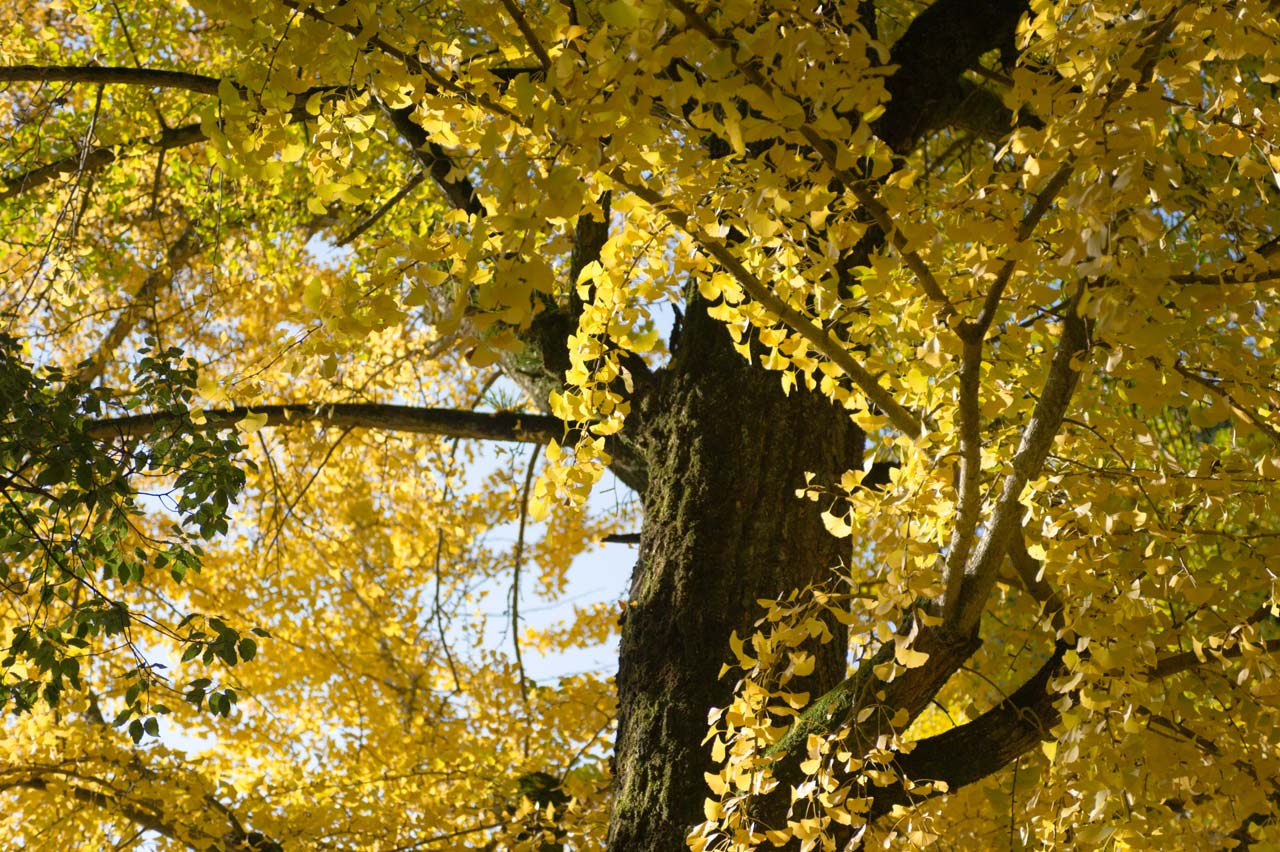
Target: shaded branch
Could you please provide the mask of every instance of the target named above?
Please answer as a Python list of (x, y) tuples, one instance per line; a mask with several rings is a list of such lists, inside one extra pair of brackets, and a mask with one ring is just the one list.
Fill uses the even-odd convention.
[[(942, 780), (953, 791), (993, 774), (1038, 746), (1041, 741), (1052, 739), (1050, 730), (1061, 718), (1055, 703), (1061, 696), (1049, 689), (1050, 680), (1062, 673), (1062, 660), (1070, 645), (1058, 641), (1052, 654), (1033, 675), (1013, 693), (985, 713), (970, 722), (919, 742), (911, 752), (898, 757), (896, 765), (899, 775), (915, 782)], [(901, 785), (876, 790), (868, 818), (872, 820), (889, 812), (894, 805), (916, 803), (923, 797), (909, 793)]]
[[(86, 174), (101, 170), (118, 159), (121, 152), (134, 148), (148, 148), (155, 151), (164, 151), (187, 146), (208, 140), (199, 121), (175, 128), (167, 128), (156, 134), (114, 145), (87, 148), (12, 177), (0, 179), (0, 201), (40, 187), (66, 174)], [(311, 88), (294, 96), (294, 105), (287, 114), (291, 122), (304, 121), (311, 117), (306, 108), (308, 99), (318, 93), (339, 97), (358, 93), (359, 89), (339, 86), (323, 86)], [(168, 79), (190, 78), (202, 87), (190, 89), (205, 94), (202, 81), (214, 79), (196, 75), (183, 75), (178, 72), (149, 72), (162, 75)], [(122, 72), (141, 72), (147, 69), (116, 69)]]
[(1280, 651), (1280, 639), (1271, 639), (1260, 642), (1253, 646), (1246, 647), (1238, 642), (1233, 647), (1221, 650), (1210, 649), (1198, 654), (1192, 651), (1185, 652), (1162, 658), (1143, 672), (1143, 676), (1150, 680), (1157, 680), (1196, 669), (1214, 662), (1243, 657), (1246, 653), (1271, 654)]
[(381, 107), (402, 139), (410, 145), (414, 157), (430, 176), (453, 207), (474, 216), (483, 216), (485, 211), (476, 194), (474, 188), (461, 169), (456, 168), (448, 152), (436, 142), (432, 141), (422, 127), (412, 120), (413, 108), (391, 109), (379, 100)]
[(1043, 568), (1040, 562), (1030, 555), (1026, 545), (1024, 531), (1020, 525), (1014, 532), (1010, 539), (1008, 554), (1015, 571), (1026, 590), (1042, 605), (1042, 614), (1050, 616), (1052, 625), (1060, 634), (1065, 629), (1064, 604), (1057, 592), (1042, 576)]
[(972, 89), (961, 82), (961, 74), (977, 64), (982, 55), (1006, 42), (1012, 37), (1018, 21), (1030, 7), (1026, 0), (997, 0), (977, 4), (969, 0), (937, 0), (913, 19), (903, 34), (891, 47), (889, 63), (900, 68), (884, 82), (889, 95), (884, 112), (872, 125), (873, 132), (895, 152), (901, 154), (910, 150), (921, 137), (950, 123), (971, 98)]
[(155, 88), (176, 88), (204, 94), (217, 95), (220, 78), (184, 72), (144, 68), (108, 66), (51, 66), (17, 65), (0, 67), (0, 83), (21, 82), (55, 82), (88, 83), (100, 85), (140, 85)]
[(502, 0), (502, 4), (513, 19), (529, 47), (538, 59), (544, 73), (550, 70), (551, 60), (546, 50), (543, 46), (526, 17), (515, 0)]
[[(905, 264), (918, 279), (927, 296), (940, 304), (944, 315), (950, 315), (955, 311), (932, 272), (919, 254), (909, 247), (905, 235), (897, 228), (887, 207), (880, 201), (862, 178), (839, 164), (840, 159), (837, 146), (823, 136), (807, 120), (801, 122), (798, 129), (807, 142), (821, 157), (831, 171), (855, 197), (889, 239)], [(736, 41), (721, 34), (685, 0), (668, 0), (694, 28), (713, 44), (729, 52), (736, 67), (748, 81), (769, 95), (793, 101), (803, 109), (804, 105), (796, 95), (778, 90), (752, 63), (737, 58), (741, 53)]]
[(1235, 411), (1264, 433), (1274, 443), (1280, 446), (1280, 430), (1266, 421), (1259, 413), (1239, 402), (1232, 393), (1221, 386), (1222, 380), (1206, 377), (1196, 370), (1191, 370), (1180, 360), (1174, 363), (1173, 368), (1181, 376), (1205, 388), (1213, 394), (1224, 401)]
[[(275, 427), (312, 424), (328, 427), (372, 429), (482, 440), (541, 443), (564, 436), (565, 424), (557, 418), (544, 415), (501, 412), (492, 413), (368, 403), (313, 404), (298, 404), (253, 406), (203, 412), (204, 422), (198, 428), (220, 429), (232, 427), (250, 415), (266, 416), (265, 425)], [(141, 414), (92, 422), (85, 427), (86, 434), (95, 439), (139, 438), (185, 422), (187, 413)]]
[(146, 146), (158, 152), (191, 145), (207, 140), (200, 123), (197, 122), (164, 131), (157, 135), (115, 146), (101, 146), (72, 154), (18, 175), (0, 180), (0, 200), (11, 198), (49, 183), (64, 175), (98, 171), (116, 161), (120, 151), (133, 147)]
[[(568, 337), (576, 332), (580, 303), (576, 294), (576, 276), (590, 261), (598, 259), (600, 250), (608, 238), (609, 196), (607, 192), (601, 201), (603, 212), (599, 220), (585, 213), (579, 215), (575, 227), (569, 279), (567, 283), (569, 306), (567, 310), (552, 299), (544, 300), (528, 328), (518, 334), (536, 353), (540, 363), (532, 374), (513, 358), (503, 359), (503, 370), (547, 411), (549, 389), (560, 387), (570, 366), (567, 349)], [(402, 139), (410, 145), (415, 156), (453, 207), (476, 217), (484, 217), (487, 212), (465, 172), (456, 166), (449, 152), (429, 138), (428, 134), (412, 119), (412, 109), (395, 110), (382, 105), (383, 110)], [(627, 443), (625, 431), (610, 441), (611, 469), (620, 480), (638, 493), (644, 493), (647, 482), (646, 464), (640, 454)], [(624, 353), (624, 365), (631, 374), (638, 394), (650, 385), (651, 372), (641, 356)]]

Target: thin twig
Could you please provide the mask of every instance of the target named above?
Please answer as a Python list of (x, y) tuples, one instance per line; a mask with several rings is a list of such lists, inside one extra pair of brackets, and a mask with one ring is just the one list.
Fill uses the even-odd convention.
[(519, 526), (514, 555), (513, 581), (511, 591), (511, 607), (512, 639), (519, 678), (522, 700), (528, 704), (527, 683), (519, 637), (519, 614), (520, 578), (523, 562), (529, 495), (541, 448), (535, 447), (530, 456), (521, 494)]
[(360, 223), (351, 231), (336, 242), (336, 247), (343, 247), (355, 240), (376, 223), (400, 201), (425, 180), (428, 175), (423, 171), (418, 171), (389, 199), (381, 205), (369, 216)]

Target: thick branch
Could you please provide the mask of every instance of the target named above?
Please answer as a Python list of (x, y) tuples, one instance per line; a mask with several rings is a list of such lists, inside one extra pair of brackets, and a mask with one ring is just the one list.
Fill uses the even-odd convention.
[[(544, 415), (503, 412), (492, 413), (365, 403), (265, 405), (204, 412), (204, 428), (218, 429), (231, 427), (251, 415), (266, 416), (265, 426), (283, 426), (315, 424), (327, 427), (371, 429), (483, 440), (542, 443), (564, 436), (565, 426), (559, 419)], [(139, 438), (182, 423), (187, 414), (160, 413), (134, 415), (89, 423), (85, 432), (94, 439)]]
[[(1059, 642), (1050, 658), (1016, 691), (989, 711), (970, 722), (919, 742), (911, 753), (899, 756), (896, 767), (900, 775), (917, 783), (932, 780), (945, 781), (951, 791), (987, 777), (1033, 749), (1043, 740), (1051, 739), (1050, 730), (1061, 718), (1054, 702), (1061, 696), (1048, 690), (1048, 682), (1061, 673), (1063, 656), (1068, 649), (1068, 644)], [(890, 811), (895, 804), (907, 804), (920, 798), (907, 792), (900, 786), (877, 790), (868, 818), (874, 819)]]
[(412, 108), (392, 109), (383, 105), (383, 110), (402, 139), (410, 145), (414, 156), (430, 176), (453, 207), (475, 216), (483, 216), (485, 211), (476, 194), (474, 188), (461, 170), (456, 169), (447, 151), (437, 143), (431, 140), (421, 126), (412, 120)]
[(0, 68), (0, 83), (19, 82), (56, 82), (87, 83), (101, 85), (139, 85), (155, 88), (177, 88), (205, 94), (217, 95), (220, 82), (218, 78), (184, 72), (143, 68), (88, 66), (50, 66), (18, 65)]
[(1011, 38), (1018, 21), (1028, 9), (1027, 0), (997, 0), (977, 4), (969, 0), (937, 0), (915, 18), (891, 49), (890, 64), (899, 66), (899, 70), (888, 78), (885, 84), (890, 97), (884, 113), (873, 124), (873, 131), (897, 153), (906, 153), (923, 136), (950, 123), (971, 95), (971, 88), (961, 84), (961, 74), (976, 64), (983, 54), (1003, 44)]

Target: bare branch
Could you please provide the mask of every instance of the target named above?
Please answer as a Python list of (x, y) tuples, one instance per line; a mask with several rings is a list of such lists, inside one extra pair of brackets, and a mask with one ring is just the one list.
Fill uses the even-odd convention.
[(511, 623), (514, 652), (517, 665), (522, 698), (527, 708), (528, 700), (527, 679), (524, 666), (519, 635), (520, 625), (519, 615), (520, 577), (523, 564), (529, 497), (540, 450), (535, 448), (529, 459), (521, 493), (519, 525), (513, 560), (513, 576), (511, 592)]

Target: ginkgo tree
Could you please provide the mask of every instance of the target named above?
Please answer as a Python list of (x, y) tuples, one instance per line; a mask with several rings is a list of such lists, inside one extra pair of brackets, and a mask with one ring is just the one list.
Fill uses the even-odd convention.
[[(696, 2), (692, 0), (502, 0), (430, 4), (391, 0), (52, 1), (0, 10), (0, 151), (2, 612), (4, 832), (25, 849), (596, 849), (628, 851), (905, 848), (1243, 848), (1280, 843), (1280, 599), (1280, 368), (1274, 352), (1280, 276), (1280, 14), (1265, 0)], [(520, 605), (565, 598), (568, 568), (587, 548), (640, 533), (630, 586), (552, 626), (530, 627)], [(526, 657), (618, 641), (617, 670), (531, 679)]]

